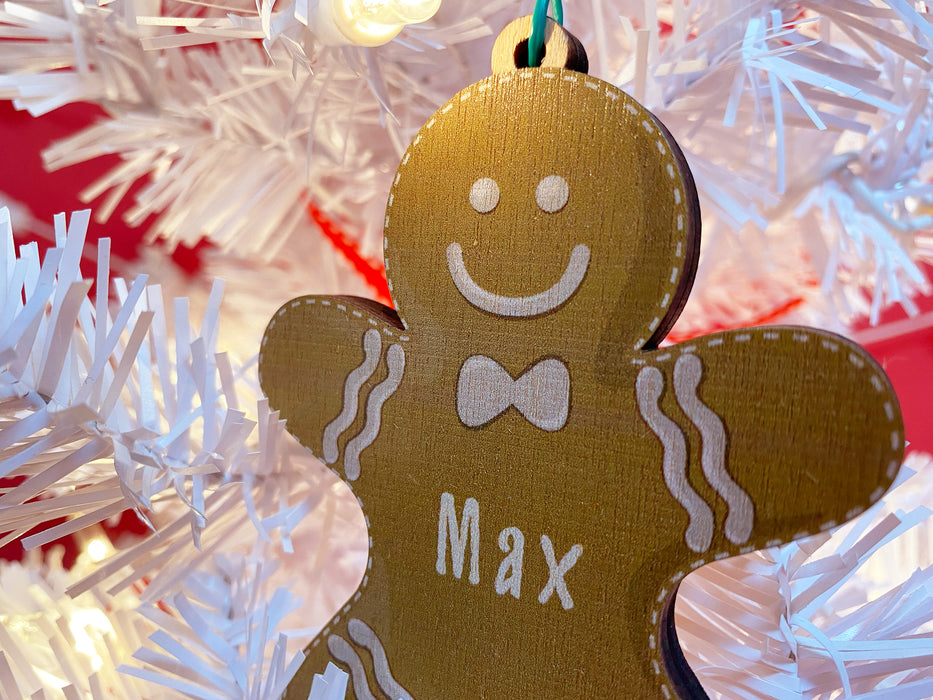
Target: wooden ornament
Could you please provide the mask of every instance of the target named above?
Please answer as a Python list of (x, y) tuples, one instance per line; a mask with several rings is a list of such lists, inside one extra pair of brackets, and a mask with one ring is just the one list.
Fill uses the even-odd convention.
[(461, 91), (423, 126), (402, 159), (385, 210), (385, 263), (396, 311), (362, 298), (307, 296), (286, 303), (267, 326), (260, 356), (261, 385), (293, 434), (347, 482), (357, 496), (370, 530), (369, 562), (359, 588), (315, 640), (285, 697), (306, 700), (314, 676), (333, 661), (352, 674), (350, 697), (422, 700), (705, 697), (678, 646), (672, 610), (679, 581), (706, 562), (790, 541), (844, 523), (881, 497), (899, 470), (904, 441), (898, 402), (884, 373), (862, 348), (832, 333), (801, 327), (765, 327), (718, 333), (672, 347), (657, 347), (683, 307), (693, 281), (699, 250), (699, 207), (691, 174), (674, 140), (651, 114), (616, 87), (580, 72), (546, 67), (498, 71)]

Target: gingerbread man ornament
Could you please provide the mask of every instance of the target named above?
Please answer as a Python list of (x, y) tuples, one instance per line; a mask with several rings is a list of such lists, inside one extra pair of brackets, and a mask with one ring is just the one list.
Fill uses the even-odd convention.
[(587, 75), (578, 43), (552, 22), (542, 67), (518, 68), (529, 17), (503, 31), (494, 50), (494, 74), (460, 92), (423, 126), (402, 159), (389, 196), (385, 220), (385, 262), (396, 310), (358, 298), (308, 296), (286, 303), (271, 320), (261, 345), (262, 387), (294, 435), (347, 482), (359, 499), (370, 534), (369, 560), (361, 585), (313, 642), (286, 698), (305, 700), (314, 675), (332, 661), (351, 673), (349, 697), (427, 700), (706, 697), (678, 647), (672, 612), (679, 581), (704, 563), (792, 540), (848, 520), (882, 496), (899, 469), (904, 437), (898, 403), (886, 376), (863, 349), (837, 335), (802, 327), (751, 328), (705, 336), (682, 345), (658, 347), (686, 301), (698, 260), (699, 210), (692, 177), (675, 141), (652, 115), (621, 90)]

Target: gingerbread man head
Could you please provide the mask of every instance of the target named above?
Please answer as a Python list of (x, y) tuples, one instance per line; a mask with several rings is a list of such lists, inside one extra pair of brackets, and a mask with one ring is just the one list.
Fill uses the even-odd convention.
[[(685, 301), (695, 270), (699, 240), (698, 209), (692, 178), (674, 141), (652, 115), (615, 87), (547, 61), (542, 68), (502, 70), (460, 92), (425, 124), (402, 159), (386, 209), (386, 266), (397, 311), (357, 298), (308, 296), (286, 303), (268, 325), (259, 361), (263, 387), (293, 433), (353, 488), (370, 532), (370, 559), (361, 585), (316, 639), (287, 697), (306, 699), (313, 677), (333, 661), (352, 674), (351, 697), (434, 698), (703, 697), (702, 687), (683, 659), (672, 620), (678, 582), (700, 565), (833, 527), (878, 499), (896, 475), (904, 442), (897, 401), (884, 374), (864, 351), (845, 339), (813, 329), (782, 327), (747, 329), (698, 338), (681, 346), (657, 348)], [(527, 18), (499, 38), (514, 49), (516, 31), (527, 36)], [(562, 52), (549, 41), (551, 60)]]
[(392, 187), (386, 212), (385, 245), (388, 277), (398, 312), (405, 324), (430, 324), (449, 337), (464, 333), (496, 337), (510, 332), (523, 337), (569, 333), (594, 345), (606, 342), (608, 355), (635, 350), (662, 338), (683, 306), (696, 267), (699, 211), (692, 179), (675, 142), (653, 116), (621, 90), (579, 72), (546, 68), (498, 73), (462, 91), (426, 123), (403, 158)]

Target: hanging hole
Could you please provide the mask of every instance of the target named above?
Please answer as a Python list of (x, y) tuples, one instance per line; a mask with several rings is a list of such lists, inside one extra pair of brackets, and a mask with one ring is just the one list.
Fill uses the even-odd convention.
[[(529, 39), (524, 39), (515, 46), (514, 57), (515, 68), (519, 69), (531, 67), (529, 64), (529, 54), (528, 49)], [(547, 53), (547, 43), (542, 46), (541, 60), (542, 64)]]
[[(529, 68), (528, 47), (532, 21), (531, 15), (518, 18), (505, 27), (497, 38), (493, 47), (491, 58), (491, 67), (494, 74)], [(589, 69), (585, 51), (579, 40), (550, 18), (546, 19), (545, 41), (542, 52), (540, 68), (564, 69), (585, 73)]]

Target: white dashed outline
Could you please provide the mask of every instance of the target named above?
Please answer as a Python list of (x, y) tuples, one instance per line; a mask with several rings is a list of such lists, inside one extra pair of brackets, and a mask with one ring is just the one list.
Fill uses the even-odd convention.
[[(316, 647), (323, 641), (336, 631), (336, 628), (340, 621), (360, 599), (364, 590), (368, 584), (372, 567), (372, 562), (373, 540), (371, 534), (368, 534), (369, 549), (365, 573), (358, 588), (350, 600), (327, 624), (318, 634), (312, 643), (312, 647)], [(364, 514), (366, 521), (367, 528), (369, 528), (368, 516), (365, 516), (365, 510), (362, 501), (354, 491), (352, 486), (349, 482), (344, 482), (350, 489)], [(340, 476), (335, 469), (331, 468), (331, 471)]]

